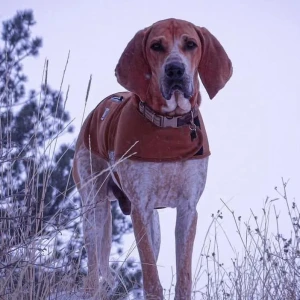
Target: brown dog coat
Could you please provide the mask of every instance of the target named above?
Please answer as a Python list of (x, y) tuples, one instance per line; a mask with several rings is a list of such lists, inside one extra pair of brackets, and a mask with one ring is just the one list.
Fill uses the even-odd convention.
[(130, 156), (130, 159), (146, 161), (173, 161), (194, 158), (203, 158), (210, 155), (209, 147), (205, 129), (200, 112), (197, 107), (197, 112), (194, 117), (197, 133), (196, 138), (192, 140), (191, 135), (190, 123), (176, 128), (168, 127), (159, 127), (154, 124), (143, 116), (138, 107), (140, 100), (137, 95), (129, 92), (123, 92), (108, 97), (101, 102), (91, 113), (88, 117), (85, 123), (84, 140), (86, 147), (94, 153), (108, 161), (110, 152), (114, 151), (116, 160), (124, 156)]

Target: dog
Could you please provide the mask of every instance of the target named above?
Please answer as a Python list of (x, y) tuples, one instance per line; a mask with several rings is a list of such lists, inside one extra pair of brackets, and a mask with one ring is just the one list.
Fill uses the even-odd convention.
[[(176, 277), (175, 300), (191, 300), (192, 284), (191, 262), (197, 221), (197, 212), (196, 207), (205, 186), (207, 173), (209, 150), (207, 138), (199, 108), (201, 101), (199, 89), (199, 76), (211, 100), (223, 88), (232, 75), (232, 64), (221, 44), (206, 28), (196, 26), (186, 21), (175, 19), (168, 19), (157, 22), (138, 32), (128, 44), (120, 58), (115, 71), (118, 82), (129, 91), (111, 95), (99, 104), (87, 118), (82, 127), (77, 141), (73, 167), (73, 177), (83, 202), (83, 229), (88, 258), (88, 285), (95, 293), (100, 290), (99, 275), (108, 285), (113, 286), (113, 277), (109, 264), (112, 237), (111, 224), (110, 200), (118, 200), (123, 213), (131, 215), (134, 232), (142, 267), (144, 299), (163, 299), (163, 291), (156, 266), (160, 245), (160, 232), (159, 217), (156, 209), (164, 207), (177, 208), (175, 233), (176, 237)], [(101, 299), (106, 299), (107, 295), (101, 294)]]

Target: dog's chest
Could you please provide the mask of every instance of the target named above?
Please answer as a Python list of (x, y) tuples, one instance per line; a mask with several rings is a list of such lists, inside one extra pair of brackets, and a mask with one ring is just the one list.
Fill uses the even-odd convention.
[(130, 160), (126, 160), (117, 166), (116, 170), (120, 179), (121, 186), (123, 190), (127, 195), (134, 206), (138, 205), (148, 209), (163, 207), (177, 207), (181, 205), (189, 207), (196, 206), (205, 184), (207, 171), (208, 158), (183, 161), (158, 163), (156, 162), (142, 162)]

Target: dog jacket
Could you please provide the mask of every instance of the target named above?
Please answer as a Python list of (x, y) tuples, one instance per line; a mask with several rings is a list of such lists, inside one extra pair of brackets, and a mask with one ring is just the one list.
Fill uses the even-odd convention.
[(95, 154), (109, 161), (109, 153), (113, 151), (115, 159), (128, 156), (133, 160), (148, 161), (157, 162), (182, 160), (194, 158), (203, 158), (210, 155), (209, 146), (205, 129), (201, 115), (198, 109), (195, 115), (196, 134), (192, 140), (191, 135), (191, 128), (189, 123), (176, 128), (170, 127), (159, 127), (149, 120), (140, 112), (139, 107), (140, 100), (137, 95), (130, 92), (122, 92), (110, 96), (101, 101), (95, 109), (89, 115), (84, 124), (84, 140), (85, 146)]

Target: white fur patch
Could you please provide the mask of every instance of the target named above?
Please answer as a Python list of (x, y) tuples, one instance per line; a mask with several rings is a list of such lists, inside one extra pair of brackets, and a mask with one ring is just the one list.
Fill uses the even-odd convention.
[(166, 105), (162, 107), (162, 112), (165, 113), (171, 112), (175, 110), (177, 107), (177, 102), (176, 102), (174, 94), (173, 94), (170, 100), (167, 100), (165, 101)]
[(183, 94), (175, 91), (172, 95), (170, 100), (166, 100), (166, 105), (162, 107), (162, 111), (163, 113), (167, 113), (172, 112), (178, 109), (180, 110), (180, 114), (188, 113), (191, 109), (191, 104), (189, 100), (190, 99), (184, 98)]

